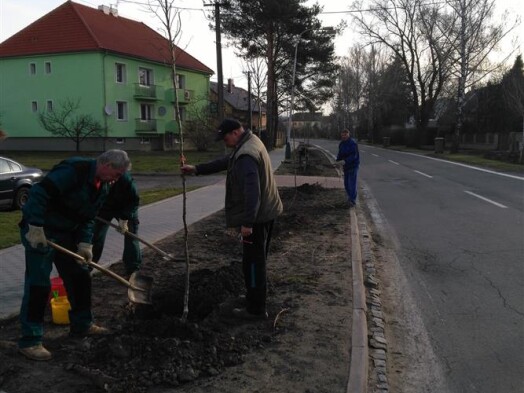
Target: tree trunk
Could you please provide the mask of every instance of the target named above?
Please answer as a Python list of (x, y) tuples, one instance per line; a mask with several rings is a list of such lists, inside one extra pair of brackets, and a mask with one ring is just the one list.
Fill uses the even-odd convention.
[(467, 75), (467, 70), (466, 63), (467, 59), (466, 46), (466, 22), (465, 7), (467, 5), (460, 3), (460, 17), (461, 21), (460, 44), (460, 74), (458, 82), (456, 121), (453, 142), (451, 148), (451, 153), (457, 153), (459, 149), (459, 143), (463, 122), (463, 109), (465, 101), (465, 87)]
[(267, 112), (266, 128), (268, 139), (267, 149), (268, 149), (274, 145), (276, 137), (275, 119), (276, 115), (273, 103), (277, 102), (276, 101), (275, 83), (274, 62), (273, 33), (271, 26), (267, 34), (267, 39), (268, 45), (266, 53), (267, 57), (268, 65), (267, 96)]
[(522, 115), (522, 139), (520, 142), (520, 149), (519, 164), (521, 164), (523, 163), (522, 158), (523, 160), (522, 154), (524, 151), (524, 112)]

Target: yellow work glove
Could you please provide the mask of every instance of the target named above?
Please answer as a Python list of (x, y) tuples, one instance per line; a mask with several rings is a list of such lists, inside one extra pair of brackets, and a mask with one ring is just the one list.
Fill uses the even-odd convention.
[(119, 233), (120, 231), (123, 235), (124, 234), (129, 230), (128, 225), (128, 220), (118, 219)]
[(46, 239), (43, 227), (39, 226), (34, 226), (29, 224), (28, 227), (29, 229), (25, 236), (25, 237), (29, 243), (32, 248), (37, 248), (40, 243), (43, 247), (47, 246), (47, 239)]
[(93, 254), (92, 251), (92, 244), (82, 242), (78, 244), (77, 253), (77, 254), (81, 256), (85, 259), (84, 263), (88, 263), (92, 261)]

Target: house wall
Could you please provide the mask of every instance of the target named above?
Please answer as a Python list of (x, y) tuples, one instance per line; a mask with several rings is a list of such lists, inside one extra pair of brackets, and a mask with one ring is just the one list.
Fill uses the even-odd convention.
[[(47, 101), (51, 100), (56, 111), (65, 99), (79, 100), (80, 106), (77, 114), (90, 114), (106, 128), (105, 136), (89, 138), (81, 143), (81, 150), (100, 150), (114, 147), (131, 150), (155, 150), (173, 147), (176, 137), (168, 133), (178, 133), (178, 127), (174, 119), (174, 96), (171, 77), (171, 68), (162, 64), (113, 54), (96, 52), (12, 58), (0, 59), (0, 123), (9, 136), (2, 143), (2, 150), (74, 150), (74, 143), (66, 138), (55, 137), (41, 127), (38, 121), (38, 114), (46, 109)], [(208, 105), (209, 75), (189, 70), (177, 69), (177, 73), (184, 76), (184, 86), (177, 90), (179, 105), (189, 116), (188, 105), (204, 106)], [(137, 97), (140, 66), (152, 70), (156, 93), (153, 98)], [(152, 132), (139, 132), (141, 102), (152, 105), (152, 118), (156, 126)], [(122, 120), (117, 119), (117, 101), (127, 102), (127, 119)], [(123, 64), (125, 68), (124, 83), (117, 83), (116, 78), (116, 63)], [(51, 64), (51, 73), (45, 74), (44, 69), (46, 61)], [(30, 63), (36, 64), (36, 75), (30, 75)], [(33, 112), (32, 101), (37, 101), (38, 110)], [(183, 94), (187, 89), (189, 96)]]
[[(114, 112), (107, 116), (108, 137), (136, 137), (135, 123), (140, 120), (140, 105), (146, 103), (153, 106), (152, 118), (156, 120), (157, 125), (156, 134), (162, 134), (169, 132), (178, 133), (178, 128), (174, 121), (174, 102), (175, 96), (171, 76), (171, 67), (155, 63), (112, 55), (107, 55), (105, 61), (106, 103)], [(207, 93), (209, 89), (209, 76), (178, 68), (176, 72), (184, 77), (184, 85), (177, 89), (177, 98), (181, 108), (185, 108), (190, 105), (207, 105)], [(139, 80), (139, 71), (141, 67), (153, 70), (153, 84), (156, 88), (156, 94), (155, 99), (149, 100), (134, 97)], [(128, 103), (129, 114), (127, 121), (117, 120), (116, 115), (116, 109), (117, 101), (124, 101)], [(126, 74), (126, 83), (116, 83), (116, 63), (125, 64)], [(190, 99), (186, 99), (185, 90), (189, 95)]]
[[(50, 135), (38, 124), (38, 116), (40, 112), (46, 109), (47, 101), (51, 100), (55, 109), (66, 99), (80, 100), (82, 112), (92, 114), (97, 120), (102, 121), (103, 98), (102, 94), (102, 66), (100, 54), (83, 54), (82, 56), (76, 55), (53, 55), (0, 59), (0, 109), (2, 128), (8, 133), (9, 137), (46, 137)], [(51, 72), (47, 75), (44, 70), (46, 61), (51, 64)], [(30, 75), (30, 63), (36, 64), (36, 74)], [(37, 102), (37, 111), (33, 111), (32, 101)]]

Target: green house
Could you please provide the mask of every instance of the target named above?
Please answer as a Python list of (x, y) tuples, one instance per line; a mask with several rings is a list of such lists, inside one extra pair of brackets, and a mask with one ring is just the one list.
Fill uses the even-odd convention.
[(2, 150), (75, 150), (75, 142), (70, 138), (53, 135), (40, 124), (39, 115), (48, 111), (59, 113), (69, 103), (74, 103), (74, 115), (88, 115), (102, 125), (103, 130), (99, 136), (90, 136), (81, 142), (80, 148), (84, 151), (117, 148), (129, 150), (164, 150), (173, 148), (178, 140), (179, 129), (175, 117), (176, 100), (183, 125), (191, 120), (191, 114), (208, 105), (210, 78), (212, 70), (180, 48), (175, 48), (177, 90), (173, 89), (171, 59), (168, 41), (143, 23), (120, 17), (114, 8), (103, 6), (96, 9), (68, 1), (0, 44), (0, 127), (8, 136), (1, 144)]

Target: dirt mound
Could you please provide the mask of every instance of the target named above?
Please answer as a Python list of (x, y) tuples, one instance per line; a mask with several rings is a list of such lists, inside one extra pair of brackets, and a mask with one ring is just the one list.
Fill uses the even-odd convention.
[[(93, 309), (98, 323), (113, 330), (110, 336), (81, 339), (68, 337), (68, 326), (53, 325), (47, 315), (45, 345), (54, 353), (53, 361), (40, 363), (28, 361), (17, 353), (15, 343), (20, 330), (16, 319), (0, 321), (0, 390), (10, 393), (59, 392), (78, 393), (115, 392), (137, 393), (154, 392), (238, 392), (242, 391), (277, 392), (303, 391), (318, 392), (344, 392), (347, 376), (351, 308), (349, 246), (349, 213), (340, 207), (346, 199), (342, 190), (327, 190), (317, 185), (305, 185), (296, 189), (281, 189), (285, 212), (275, 225), (268, 267), (268, 320), (247, 322), (233, 319), (228, 312), (232, 307), (242, 304), (243, 280), (241, 269), (241, 244), (225, 233), (223, 211), (211, 216), (191, 226), (189, 233), (191, 267), (188, 321), (180, 322), (183, 309), (185, 264), (166, 261), (149, 250), (144, 252), (143, 274), (154, 277), (153, 306), (137, 306), (128, 303), (125, 288), (109, 278), (98, 274), (93, 277)], [(183, 254), (183, 234), (178, 234), (157, 243), (158, 247), (179, 257)], [(112, 270), (123, 274), (122, 263), (112, 265)]]

